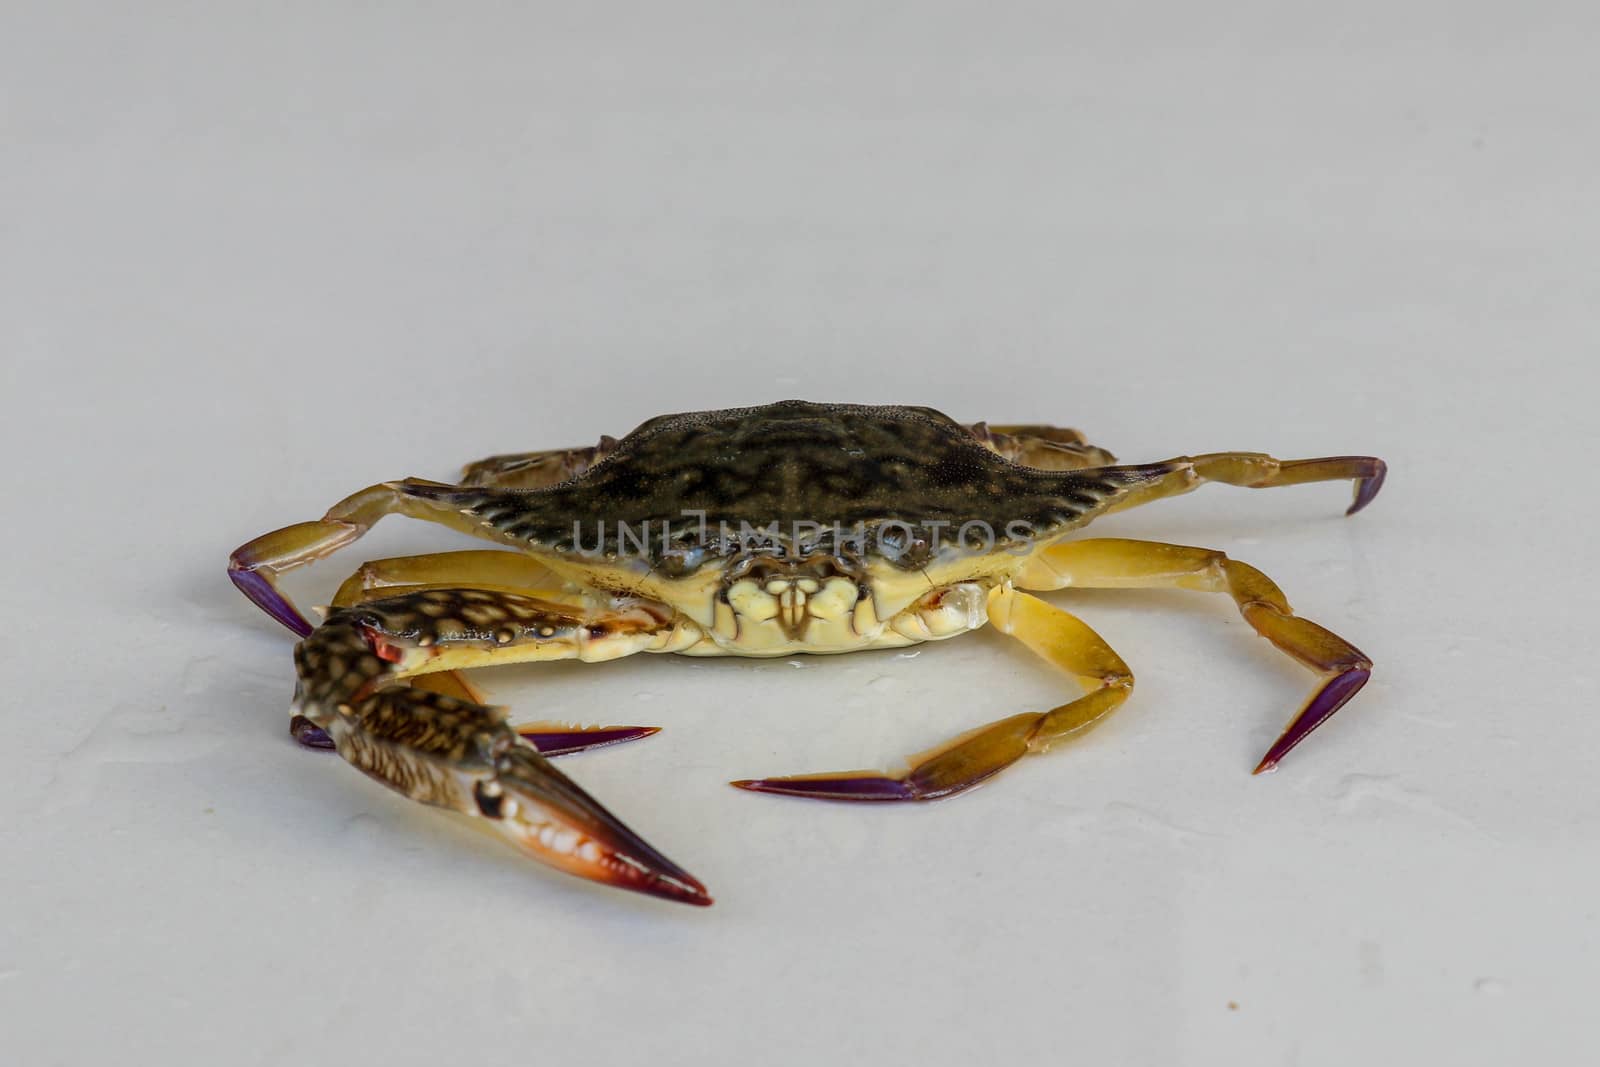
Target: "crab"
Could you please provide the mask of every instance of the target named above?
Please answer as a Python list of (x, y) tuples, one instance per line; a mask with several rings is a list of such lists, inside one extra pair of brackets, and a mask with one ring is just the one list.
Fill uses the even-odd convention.
[[(1293, 612), (1281, 588), (1258, 570), (1215, 550), (1146, 541), (1074, 537), (1092, 519), (1217, 482), (1256, 489), (1342, 479), (1354, 482), (1353, 515), (1377, 495), (1387, 469), (1376, 457), (1348, 456), (1282, 461), (1261, 453), (1221, 452), (1125, 466), (1071, 428), (962, 424), (932, 408), (785, 402), (764, 406), (663, 416), (594, 446), (495, 456), (467, 466), (458, 485), (414, 478), (372, 485), (335, 504), (324, 517), (259, 536), (231, 554), (228, 576), (249, 599), (300, 636), (290, 733), (308, 747), (330, 748), (367, 775), (415, 800), (485, 821), (519, 849), (570, 874), (688, 904), (711, 904), (707, 890), (553, 766), (548, 757), (644, 737), (653, 727), (512, 726), (460, 672), (481, 665), (562, 659), (603, 662), (643, 652), (764, 657), (904, 647), (992, 626), (1079, 681), (1083, 694), (1054, 708), (1006, 716), (909, 759), (901, 769), (745, 779), (731, 783), (745, 790), (837, 801), (928, 801), (968, 791), (1024, 757), (1083, 734), (1128, 701), (1134, 677), (1123, 659), (1085, 622), (1033, 593), (1071, 588), (1177, 588), (1229, 595), (1250, 627), (1319, 678), (1313, 691), (1254, 770), (1267, 772), (1368, 682), (1372, 661), (1341, 637)], [(315, 628), (278, 587), (278, 576), (349, 546), (388, 513), (434, 521), (498, 546), (366, 562), (340, 589)]]

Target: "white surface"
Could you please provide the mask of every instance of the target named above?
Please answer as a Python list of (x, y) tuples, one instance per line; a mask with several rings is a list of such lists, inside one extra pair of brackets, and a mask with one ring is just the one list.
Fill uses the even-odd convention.
[[(1588, 5), (1326, 4), (1059, 10), (1062, 5), (651, 5), (578, 11), (571, 5), (10, 5), (0, 27), (0, 435), (5, 447), (6, 768), (0, 779), (0, 1058), (9, 1063), (1028, 1063), (1573, 1063), (1596, 1053), (1587, 1018), (1600, 970), (1593, 470), (1600, 234), (1596, 19)], [(1217, 487), (1095, 528), (1224, 548), (1277, 576), (1302, 612), (1345, 633), (1379, 663), (1369, 689), (1268, 778), (1246, 773), (1309, 685), (1216, 598), (1152, 592), (1064, 597), (1133, 663), (1140, 685), (1128, 707), (1094, 736), (948, 804), (868, 810), (743, 795), (727, 779), (889, 762), (964, 726), (1060, 699), (1063, 682), (991, 633), (924, 650), (764, 663), (656, 658), (490, 674), (492, 694), (528, 716), (662, 724), (659, 738), (567, 762), (567, 769), (712, 888), (719, 903), (701, 912), (566, 880), (287, 741), (290, 641), (224, 581), (226, 551), (382, 477), (436, 476), (490, 451), (585, 443), (661, 412), (791, 397), (933, 404), (963, 418), (1070, 422), (1131, 461), (1231, 446), (1293, 456), (1372, 451), (1394, 468), (1385, 495), (1353, 521), (1338, 485), (1259, 493)], [(294, 588), (323, 600), (358, 559), (460, 542), (395, 519)]]

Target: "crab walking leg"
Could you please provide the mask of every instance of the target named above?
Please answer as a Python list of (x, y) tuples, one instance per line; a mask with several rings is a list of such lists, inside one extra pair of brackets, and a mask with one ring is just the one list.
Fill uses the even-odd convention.
[(1261, 453), (1227, 452), (1178, 457), (1158, 463), (1100, 469), (1149, 474), (1148, 479), (1133, 487), (1105, 507), (1102, 513), (1124, 510), (1156, 500), (1186, 493), (1209, 481), (1250, 488), (1270, 488), (1327, 481), (1348, 480), (1354, 481), (1353, 502), (1345, 513), (1352, 516), (1370, 504), (1383, 485), (1387, 469), (1383, 460), (1365, 456), (1344, 456), (1282, 461)]
[(564, 601), (571, 598), (564, 592), (565, 580), (530, 556), (514, 551), (489, 549), (432, 553), (390, 558), (366, 562), (342, 584), (334, 599), (335, 606), (343, 606), (392, 592), (395, 587), (416, 587), (420, 586), (490, 588), (521, 592), (548, 600)]
[(735, 786), (753, 791), (836, 800), (869, 801), (931, 800), (960, 793), (985, 781), (1025, 755), (1044, 751), (1057, 742), (1080, 736), (1125, 702), (1133, 686), (1133, 674), (1117, 653), (1085, 623), (1061, 609), (1002, 585), (991, 592), (988, 603), (989, 621), (999, 630), (1015, 637), (1040, 656), (1077, 677), (1087, 691), (1083, 697), (1048, 711), (1024, 713), (984, 726), (945, 745), (911, 758), (908, 770), (896, 775), (862, 771), (734, 781)]
[[(488, 582), (517, 587), (498, 590), (576, 606), (580, 606), (559, 588), (540, 588), (540, 583), (560, 583), (560, 579), (533, 559), (512, 552), (489, 550), (441, 553), (385, 559), (366, 563), (341, 586), (332, 603), (335, 608), (444, 588), (492, 588)], [(659, 727), (625, 726), (579, 727), (561, 723), (541, 722), (517, 725), (517, 732), (546, 756), (568, 755), (647, 737), (659, 732)], [(411, 685), (470, 703), (486, 704), (486, 697), (458, 670), (417, 675)], [(324, 750), (334, 749), (332, 738), (302, 715), (291, 717), (291, 735), (304, 746)], [(458, 577), (452, 584), (440, 581), (450, 575)]]
[(321, 520), (299, 523), (260, 536), (235, 550), (230, 557), (228, 576), (246, 597), (303, 638), (314, 628), (276, 585), (278, 575), (328, 556), (358, 539), (386, 514), (400, 514), (439, 523), (476, 536), (489, 536), (481, 521), (442, 504), (409, 494), (405, 486), (441, 485), (413, 479), (403, 483), (382, 483), (365, 488), (334, 505)]
[(530, 489), (552, 485), (582, 473), (614, 449), (619, 441), (609, 436), (602, 436), (598, 444), (592, 446), (491, 456), (467, 465), (463, 470), (462, 484), (470, 486)]
[(1026, 588), (1055, 589), (1071, 586), (1093, 588), (1177, 588), (1229, 594), (1245, 619), (1260, 635), (1321, 677), (1322, 681), (1256, 767), (1254, 773), (1272, 770), (1288, 752), (1350, 700), (1369, 680), (1372, 663), (1361, 651), (1320, 625), (1295, 615), (1280, 587), (1259, 571), (1216, 550), (1125, 539), (1088, 539), (1047, 548), (1016, 580)]
[(690, 904), (711, 904), (703, 884), (647, 843), (553, 766), (506, 725), (499, 709), (392, 682), (416, 673), (457, 666), (463, 661), (507, 661), (564, 658), (602, 659), (671, 646), (675, 624), (644, 610), (595, 615), (530, 597), (470, 589), (413, 593), (338, 610), (295, 648), (299, 680), (293, 710), (330, 735), (340, 755), (367, 775), (417, 801), (485, 820), (512, 844), (545, 863), (581, 877)]
[(1087, 442), (1083, 434), (1075, 429), (1045, 425), (992, 425), (980, 422), (966, 427), (984, 445), (1012, 462), (1044, 470), (1078, 470), (1115, 464), (1115, 457), (1109, 452)]

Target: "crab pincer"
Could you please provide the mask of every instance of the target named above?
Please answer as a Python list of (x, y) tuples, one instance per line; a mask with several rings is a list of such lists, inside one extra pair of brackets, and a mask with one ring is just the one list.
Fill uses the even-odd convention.
[(579, 877), (688, 904), (707, 906), (714, 902), (701, 882), (652, 846), (532, 749), (524, 745), (508, 745), (493, 762), (493, 776), (474, 783), (474, 797), (481, 815), (492, 820), (495, 829), (534, 858)]
[[(441, 602), (424, 594), (410, 594), (335, 612), (295, 648), (299, 682), (291, 710), (307, 731), (321, 731), (345, 760), (372, 778), (417, 801), (484, 820), (513, 846), (550, 866), (587, 879), (700, 907), (713, 902), (701, 882), (657, 850), (558, 769), (504, 720), (503, 710), (412, 685), (389, 684), (427, 665), (446, 646), (459, 653), (478, 640), (465, 634), (442, 642), (433, 630), (423, 639), (418, 630), (438, 620), (425, 611)], [(527, 645), (569, 639), (574, 625), (555, 605), (524, 597), (484, 597), (475, 607), (495, 606), (503, 615), (498, 648), (519, 640)], [(640, 727), (605, 731), (601, 739), (615, 742), (639, 736)]]

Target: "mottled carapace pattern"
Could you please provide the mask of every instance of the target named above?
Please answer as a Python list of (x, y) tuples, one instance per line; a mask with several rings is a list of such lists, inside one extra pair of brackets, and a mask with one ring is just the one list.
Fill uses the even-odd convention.
[[(909, 570), (926, 564), (928, 545), (954, 543), (964, 524), (979, 523), (1001, 544), (1069, 528), (1130, 487), (1149, 482), (1172, 470), (1168, 464), (1049, 471), (1018, 465), (987, 446), (971, 429), (930, 408), (823, 404), (788, 401), (766, 406), (665, 416), (647, 421), (608, 450), (602, 459), (573, 478), (542, 489), (461, 488), (406, 481), (399, 486), (409, 496), (438, 502), (475, 515), (513, 539), (565, 552), (598, 553), (638, 550), (656, 567), (681, 573), (736, 550), (726, 533), (778, 524), (780, 536), (787, 536), (797, 523), (820, 525), (813, 542), (787, 547), (796, 555), (836, 551), (834, 523), (847, 534), (897, 524), (892, 534), (859, 538), (862, 553)], [(617, 535), (618, 524), (649, 533), (642, 547)]]

